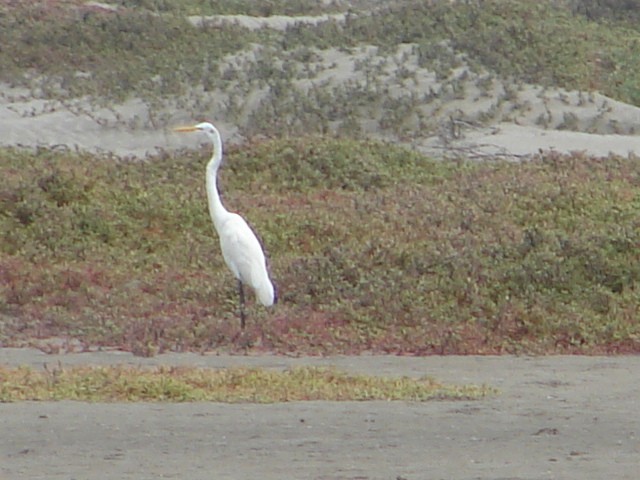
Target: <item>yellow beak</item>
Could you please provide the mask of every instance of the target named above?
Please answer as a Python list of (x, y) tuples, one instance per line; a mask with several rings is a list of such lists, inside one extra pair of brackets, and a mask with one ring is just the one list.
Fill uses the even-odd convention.
[(192, 132), (200, 130), (197, 127), (193, 126), (188, 126), (186, 127), (180, 127), (174, 128), (173, 132)]

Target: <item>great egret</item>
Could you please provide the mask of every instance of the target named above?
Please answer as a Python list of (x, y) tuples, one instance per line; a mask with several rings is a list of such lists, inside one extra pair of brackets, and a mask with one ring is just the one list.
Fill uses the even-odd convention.
[(175, 132), (203, 132), (213, 144), (213, 154), (206, 168), (206, 187), (210, 214), (219, 237), (222, 254), (226, 263), (238, 282), (241, 324), (241, 329), (245, 328), (245, 315), (244, 306), (245, 302), (243, 285), (247, 284), (252, 287), (259, 301), (265, 306), (272, 306), (276, 300), (275, 291), (266, 267), (266, 260), (260, 242), (245, 220), (238, 214), (230, 212), (223, 206), (217, 187), (217, 173), (222, 161), (222, 142), (220, 134), (214, 125), (206, 121), (193, 126), (175, 128)]

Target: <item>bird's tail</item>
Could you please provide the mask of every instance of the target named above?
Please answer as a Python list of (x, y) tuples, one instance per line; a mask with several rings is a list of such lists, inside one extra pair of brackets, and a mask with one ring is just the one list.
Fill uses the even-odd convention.
[(261, 303), (265, 306), (272, 306), (276, 301), (276, 295), (274, 287), (270, 280), (266, 279), (264, 282), (255, 289), (257, 297)]

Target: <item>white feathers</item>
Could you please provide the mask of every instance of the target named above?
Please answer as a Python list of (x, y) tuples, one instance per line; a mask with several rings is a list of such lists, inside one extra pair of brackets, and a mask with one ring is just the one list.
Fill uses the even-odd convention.
[(239, 280), (241, 316), (241, 326), (244, 327), (244, 296), (241, 284), (249, 285), (254, 291), (259, 301), (266, 306), (271, 306), (276, 302), (275, 291), (267, 270), (266, 261), (262, 247), (258, 239), (245, 220), (240, 215), (227, 211), (221, 201), (217, 186), (217, 173), (222, 161), (222, 140), (218, 131), (211, 123), (203, 122), (191, 127), (178, 128), (174, 131), (183, 132), (201, 131), (206, 134), (213, 144), (213, 155), (206, 168), (206, 185), (210, 214), (219, 237), (223, 257), (227, 265), (235, 277)]
[(219, 235), (222, 254), (227, 265), (237, 279), (252, 287), (261, 303), (266, 306), (271, 306), (274, 302), (274, 289), (269, 277), (266, 267), (266, 260), (261, 246), (257, 238), (247, 223), (239, 214), (230, 213), (223, 221), (222, 225), (217, 230)]

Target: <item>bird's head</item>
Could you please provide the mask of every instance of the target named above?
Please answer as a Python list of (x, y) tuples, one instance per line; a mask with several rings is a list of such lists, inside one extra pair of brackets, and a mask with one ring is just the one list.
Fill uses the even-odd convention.
[(180, 127), (174, 129), (175, 132), (197, 132), (199, 131), (211, 136), (215, 135), (217, 133), (217, 129), (211, 123), (207, 122), (202, 122), (192, 126)]
[(212, 159), (215, 165), (219, 166), (222, 160), (222, 142), (220, 134), (214, 125), (208, 122), (202, 122), (192, 126), (174, 128), (174, 132), (201, 132), (205, 134), (213, 146), (213, 152)]

